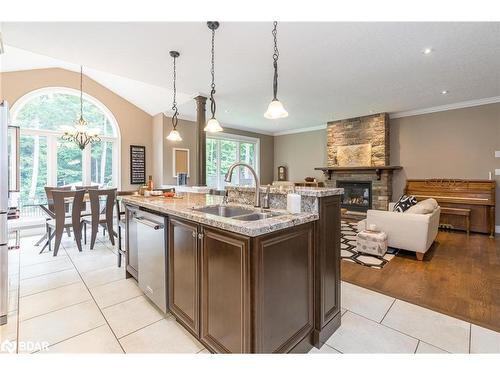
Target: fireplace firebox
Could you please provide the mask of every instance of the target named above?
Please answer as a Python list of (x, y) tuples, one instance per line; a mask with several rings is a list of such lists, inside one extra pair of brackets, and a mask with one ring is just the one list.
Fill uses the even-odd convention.
[(365, 212), (372, 207), (372, 183), (369, 181), (337, 181), (337, 188), (344, 188), (344, 193), (342, 197), (341, 207), (345, 208), (352, 211)]

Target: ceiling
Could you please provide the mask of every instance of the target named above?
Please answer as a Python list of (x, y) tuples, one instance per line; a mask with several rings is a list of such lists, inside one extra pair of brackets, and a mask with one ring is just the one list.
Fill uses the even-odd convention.
[[(393, 113), (500, 96), (500, 23), (341, 23), (283, 22), (278, 25), (279, 67), (279, 98), (289, 113), (288, 119), (268, 120), (262, 116), (272, 96), (272, 23), (224, 22), (216, 33), (216, 74), (218, 119), (223, 125), (261, 132), (274, 133), (322, 125), (328, 121), (386, 111)], [(178, 83), (180, 110), (186, 118), (195, 118), (195, 107), (192, 98), (196, 93), (208, 93), (210, 89), (210, 32), (204, 22), (126, 23), (2, 23), (5, 45), (63, 62), (77, 71), (79, 63), (84, 65), (88, 75), (152, 114), (167, 110), (171, 107), (172, 64), (169, 50), (178, 50), (182, 54), (178, 60)], [(426, 56), (421, 51), (429, 46), (434, 51)]]

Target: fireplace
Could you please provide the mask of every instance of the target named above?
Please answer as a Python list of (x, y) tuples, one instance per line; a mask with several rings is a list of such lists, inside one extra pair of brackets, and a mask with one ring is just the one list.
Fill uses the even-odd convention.
[(351, 211), (367, 212), (367, 210), (372, 208), (372, 183), (369, 181), (340, 181), (338, 180), (336, 184), (338, 188), (344, 188), (344, 193), (342, 199), (341, 206)]

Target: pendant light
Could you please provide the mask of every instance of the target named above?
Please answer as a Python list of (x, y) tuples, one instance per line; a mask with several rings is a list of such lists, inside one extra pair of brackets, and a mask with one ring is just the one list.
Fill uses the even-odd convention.
[(211, 46), (211, 81), (212, 79), (210, 99), (211, 103), (211, 117), (208, 121), (204, 129), (204, 131), (213, 133), (223, 131), (223, 129), (215, 117), (216, 109), (216, 104), (214, 96), (216, 92), (215, 87), (215, 78), (214, 59), (215, 49), (214, 45), (215, 35), (215, 31), (219, 26), (219, 22), (215, 21), (210, 21), (206, 23), (208, 27), (212, 32)]
[(269, 105), (267, 110), (264, 115), (265, 118), (270, 119), (275, 119), (284, 118), (288, 116), (288, 112), (284, 109), (283, 104), (279, 101), (277, 97), (278, 79), (278, 66), (277, 64), (279, 56), (279, 52), (277, 46), (277, 23), (278, 22), (274, 21), (272, 33), (274, 40), (273, 66), (274, 67), (273, 88), (273, 99)]
[(181, 54), (177, 51), (169, 51), (170, 55), (173, 59), (173, 102), (172, 106), (173, 114), (171, 119), (173, 128), (169, 134), (166, 138), (171, 141), (177, 142), (178, 141), (182, 141), (182, 138), (176, 128), (178, 121), (178, 112), (176, 100), (176, 60)]
[(96, 143), (102, 141), (98, 135), (98, 131), (95, 130), (91, 131), (88, 127), (87, 123), (83, 117), (83, 68), (81, 65), (80, 74), (80, 117), (77, 124), (74, 126), (74, 130), (71, 130), (64, 133), (62, 137), (63, 140), (76, 143), (81, 150), (84, 150), (88, 144)]

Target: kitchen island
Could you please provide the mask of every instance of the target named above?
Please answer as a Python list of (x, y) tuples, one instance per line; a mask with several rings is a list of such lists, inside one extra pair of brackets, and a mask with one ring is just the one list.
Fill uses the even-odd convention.
[[(165, 287), (167, 308), (183, 326), (213, 353), (271, 353), (308, 352), (312, 346), (320, 347), (340, 325), (340, 189), (311, 188), (298, 190), (302, 197), (302, 212), (293, 215), (286, 212), (286, 191), (270, 190), (270, 210), (257, 209), (247, 204), (255, 189), (228, 187), (229, 203), (222, 204), (223, 197), (205, 194), (183, 194), (178, 198), (127, 196), (121, 198), (127, 208), (127, 221), (132, 223), (137, 212), (152, 213), (164, 218)], [(148, 272), (147, 268), (142, 269), (134, 259), (136, 255), (132, 246), (134, 230), (127, 230), (127, 274), (141, 280), (141, 272)]]

